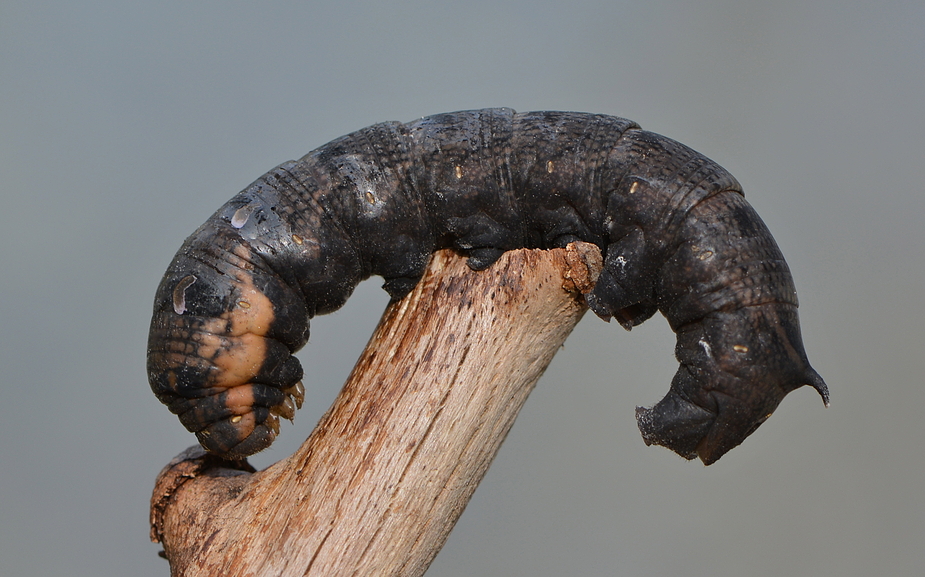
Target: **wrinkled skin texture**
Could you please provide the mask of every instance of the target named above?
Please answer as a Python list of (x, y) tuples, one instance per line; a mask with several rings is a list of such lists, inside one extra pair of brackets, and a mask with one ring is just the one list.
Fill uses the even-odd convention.
[(471, 269), (488, 268), (503, 252), (519, 248), (555, 248), (580, 240), (598, 245), (605, 255), (605, 267), (587, 303), (602, 319), (614, 318), (628, 330), (661, 310), (678, 336), (676, 354), (681, 365), (667, 396), (653, 408), (636, 410), (645, 443), (664, 445), (688, 459), (699, 456), (708, 465), (740, 443), (770, 415), (788, 392), (808, 384), (828, 402), (827, 386), (807, 362), (800, 335), (796, 294), (788, 267), (766, 227), (745, 200), (735, 179), (717, 164), (677, 142), (641, 129), (631, 121), (610, 116), (559, 112), (516, 113), (506, 108), (441, 114), (408, 123), (383, 123), (354, 132), (267, 173), (223, 206), (183, 244), (157, 291), (148, 349), (148, 374), (153, 391), (212, 454), (237, 459), (268, 447), (279, 432), (278, 416), (291, 419), (303, 396), (301, 366), (292, 354), (307, 342), (309, 318), (340, 308), (360, 280), (379, 274), (393, 299), (405, 295), (420, 278), (432, 251), (451, 247), (467, 255)]

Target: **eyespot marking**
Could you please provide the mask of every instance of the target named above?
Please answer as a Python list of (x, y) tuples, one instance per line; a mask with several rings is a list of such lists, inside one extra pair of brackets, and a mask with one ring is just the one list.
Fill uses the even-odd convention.
[(181, 315), (187, 310), (186, 307), (185, 292), (187, 288), (197, 281), (197, 277), (193, 275), (188, 275), (182, 279), (176, 286), (173, 291), (173, 307), (176, 314)]
[(244, 226), (251, 215), (257, 207), (253, 204), (249, 204), (236, 210), (231, 219), (231, 223), (232, 227), (239, 229)]

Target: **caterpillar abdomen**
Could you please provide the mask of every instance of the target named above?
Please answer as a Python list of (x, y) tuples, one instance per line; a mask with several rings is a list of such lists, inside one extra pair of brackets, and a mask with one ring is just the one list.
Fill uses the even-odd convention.
[(466, 254), (473, 269), (486, 268), (508, 249), (561, 247), (576, 239), (597, 244), (605, 254), (605, 268), (587, 302), (594, 312), (631, 328), (661, 309), (678, 335), (677, 356), (682, 365), (667, 397), (653, 408), (637, 410), (645, 442), (664, 445), (687, 457), (713, 462), (753, 431), (789, 391), (809, 383), (828, 401), (825, 384), (809, 365), (800, 340), (796, 296), (788, 268), (767, 229), (742, 196), (738, 183), (720, 166), (675, 141), (642, 130), (629, 120), (607, 116), (558, 112), (515, 113), (507, 108), (434, 115), (408, 124), (383, 123), (352, 133), (267, 173), (217, 211), (180, 249), (158, 289), (149, 341), (148, 372), (153, 391), (210, 452), (232, 459), (266, 448), (279, 432), (278, 417), (291, 418), (302, 401), (302, 369), (292, 354), (307, 342), (309, 318), (340, 308), (360, 280), (379, 274), (392, 298), (402, 297), (419, 279), (433, 250), (452, 247)]

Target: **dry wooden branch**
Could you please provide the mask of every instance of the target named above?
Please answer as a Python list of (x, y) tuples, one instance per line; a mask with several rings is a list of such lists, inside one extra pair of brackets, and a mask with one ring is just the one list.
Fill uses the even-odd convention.
[(567, 249), (511, 251), (486, 272), (469, 271), (463, 258), (449, 251), (436, 253), (422, 282), (402, 301), (391, 304), (336, 401), (298, 452), (259, 473), (208, 456), (193, 448), (177, 457), (159, 475), (152, 500), (152, 539), (163, 544), (173, 575), (192, 576), (237, 575), (390, 575), (421, 576), (438, 552), (484, 474), (531, 389), (586, 309), (579, 292), (589, 292), (600, 269), (600, 254), (595, 246), (577, 242)]

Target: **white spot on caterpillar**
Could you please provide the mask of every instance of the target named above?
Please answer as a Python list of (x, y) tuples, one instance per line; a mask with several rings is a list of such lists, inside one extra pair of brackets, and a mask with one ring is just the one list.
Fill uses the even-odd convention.
[(628, 263), (628, 262), (621, 254), (614, 259), (616, 263), (620, 266), (622, 272), (623, 271)]
[(232, 227), (239, 229), (244, 226), (251, 215), (257, 207), (251, 204), (249, 204), (236, 210), (231, 219), (231, 223)]
[(462, 167), (460, 165), (456, 165), (455, 168), (455, 175), (457, 179), (461, 179), (463, 175)]
[(553, 173), (554, 169), (554, 165), (552, 160), (546, 162), (546, 169), (547, 173)]
[(173, 291), (173, 307), (176, 314), (181, 315), (186, 311), (185, 292), (187, 288), (196, 282), (197, 278), (193, 275), (188, 275), (182, 279), (176, 286)]
[(703, 348), (705, 352), (708, 357), (712, 358), (712, 354), (711, 347), (705, 340), (706, 339), (701, 338), (698, 342), (699, 345)]

